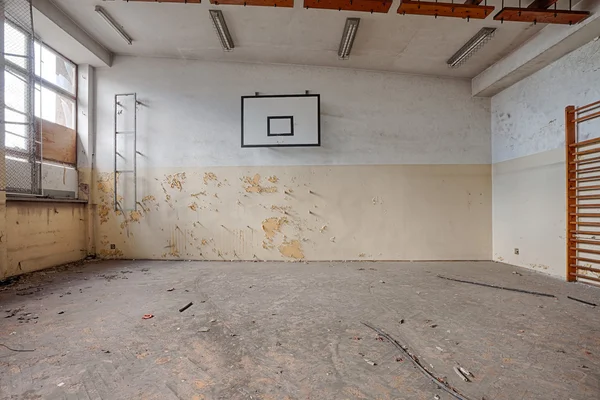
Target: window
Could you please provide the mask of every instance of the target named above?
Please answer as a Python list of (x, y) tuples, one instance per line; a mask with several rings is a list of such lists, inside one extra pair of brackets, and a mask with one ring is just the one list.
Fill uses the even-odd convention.
[[(5, 67), (4, 71), (5, 85), (4, 95), (5, 103), (5, 134), (7, 181), (7, 191), (20, 193), (41, 194), (42, 190), (41, 173), (43, 166), (46, 135), (43, 125), (48, 122), (68, 129), (64, 133), (75, 136), (76, 118), (76, 65), (41, 42), (32, 39), (32, 34), (7, 18), (4, 23), (4, 55)], [(60, 161), (50, 158), (53, 162)]]

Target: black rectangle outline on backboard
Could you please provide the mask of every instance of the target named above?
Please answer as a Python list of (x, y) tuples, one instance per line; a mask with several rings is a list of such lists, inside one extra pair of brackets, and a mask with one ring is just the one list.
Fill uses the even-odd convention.
[[(268, 137), (275, 136), (294, 136), (294, 117), (292, 116), (267, 116), (267, 135)], [(270, 121), (273, 119), (288, 119), (290, 122), (290, 133), (271, 133), (271, 128)]]
[[(275, 95), (241, 96), (241, 148), (279, 147), (317, 147), (321, 146), (321, 126), (320, 103), (320, 94), (294, 94), (292, 95)], [(318, 139), (316, 144), (276, 144), (254, 145), (248, 145), (244, 144), (244, 99), (249, 98), (261, 98), (259, 97), (272, 98), (303, 97), (317, 97), (317, 117)]]

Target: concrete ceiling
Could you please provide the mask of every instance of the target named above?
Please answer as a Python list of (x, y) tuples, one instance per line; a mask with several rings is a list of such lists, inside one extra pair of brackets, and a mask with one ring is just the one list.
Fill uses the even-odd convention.
[[(297, 5), (293, 8), (244, 7), (240, 6), (215, 6), (204, 0), (202, 4), (185, 4), (87, 0), (53, 0), (54, 3), (94, 38), (115, 54), (141, 56), (240, 62), (277, 63), (342, 67), (467, 78), (472, 78), (500, 59), (539, 31), (544, 26), (525, 23), (497, 23), (490, 16), (485, 21), (398, 15), (396, 11), (400, 0), (395, 0), (388, 14), (380, 14), (308, 9), (301, 8), (302, 0), (296, 0)], [(486, 26), (498, 27), (495, 37), (464, 65), (457, 69), (448, 68), (445, 61), (480, 29)], [(235, 51), (226, 53), (222, 51), (207, 10), (219, 8), (223, 11), (235, 43)], [(346, 17), (360, 17), (361, 21), (350, 59), (346, 61), (338, 60), (337, 52)], [(135, 42), (130, 46), (94, 12), (95, 5), (101, 5), (119, 22)], [(495, 5), (500, 10), (501, 0), (489, 0), (487, 5)], [(38, 29), (38, 32), (45, 41), (44, 29)]]

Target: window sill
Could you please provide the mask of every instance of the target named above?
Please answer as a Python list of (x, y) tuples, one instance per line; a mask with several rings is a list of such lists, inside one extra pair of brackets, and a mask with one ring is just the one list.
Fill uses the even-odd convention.
[(86, 204), (89, 202), (86, 200), (79, 199), (61, 198), (52, 198), (36, 197), (30, 196), (32, 197), (22, 196), (11, 196), (7, 195), (6, 200), (8, 202), (30, 202), (53, 203), (69, 203), (82, 204)]

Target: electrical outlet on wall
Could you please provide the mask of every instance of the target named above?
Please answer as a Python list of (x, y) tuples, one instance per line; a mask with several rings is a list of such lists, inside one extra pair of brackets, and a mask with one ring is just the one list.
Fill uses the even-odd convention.
[(519, 248), (514, 248), (514, 253), (515, 255), (519, 255)]

